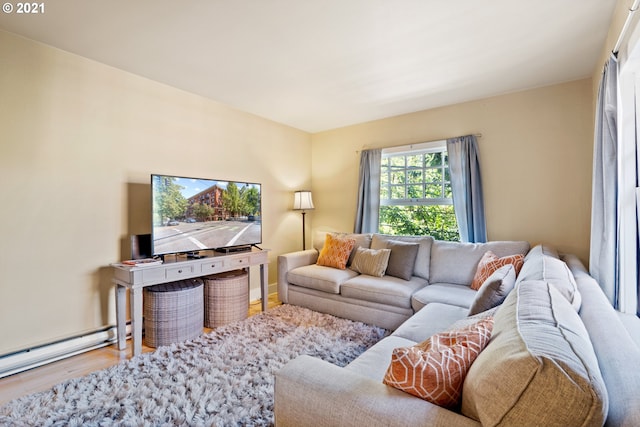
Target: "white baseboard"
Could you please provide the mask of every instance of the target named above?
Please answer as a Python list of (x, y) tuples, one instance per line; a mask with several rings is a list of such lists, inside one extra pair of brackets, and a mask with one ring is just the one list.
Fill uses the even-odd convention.
[[(250, 288), (250, 293), (249, 298), (250, 302), (255, 302), (253, 301), (261, 300), (262, 297), (260, 288), (252, 288), (251, 290)], [(277, 292), (277, 283), (273, 283), (268, 285), (268, 295), (270, 295)]]
[[(78, 336), (39, 346), (18, 351), (0, 356), (0, 379), (5, 377), (79, 354), (95, 349), (107, 346), (113, 344), (116, 340), (116, 326), (110, 326), (108, 327)], [(130, 326), (127, 324), (127, 333), (130, 334)]]

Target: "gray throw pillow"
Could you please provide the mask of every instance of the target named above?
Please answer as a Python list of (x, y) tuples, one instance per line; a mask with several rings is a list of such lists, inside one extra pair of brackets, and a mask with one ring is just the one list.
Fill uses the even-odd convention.
[(388, 241), (386, 247), (391, 250), (391, 252), (386, 272), (386, 275), (397, 277), (409, 281), (413, 275), (415, 263), (419, 248), (419, 244), (391, 240), (393, 241)]
[(515, 269), (513, 265), (509, 264), (499, 268), (486, 279), (479, 289), (472, 303), (469, 312), (469, 316), (474, 315), (497, 306), (501, 304), (514, 287), (516, 279)]

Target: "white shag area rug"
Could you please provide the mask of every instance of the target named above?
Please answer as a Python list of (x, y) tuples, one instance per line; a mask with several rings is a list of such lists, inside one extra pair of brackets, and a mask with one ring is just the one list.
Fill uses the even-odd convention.
[(273, 426), (273, 405), (274, 373), (289, 361), (302, 354), (307, 354), (343, 367), (388, 333), (384, 329), (289, 305), (282, 305), (243, 321), (223, 326), (193, 340), (158, 348), (153, 353), (145, 353), (106, 369), (56, 385), (52, 389), (14, 400), (0, 408), (0, 425), (22, 426)]

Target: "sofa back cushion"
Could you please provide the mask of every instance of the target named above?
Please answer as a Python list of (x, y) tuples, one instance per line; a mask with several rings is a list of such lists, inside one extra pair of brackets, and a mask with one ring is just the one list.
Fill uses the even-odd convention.
[(532, 258), (536, 257), (547, 256), (560, 259), (558, 252), (554, 247), (544, 244), (539, 244), (530, 249), (530, 250), (525, 257), (525, 262)]
[[(388, 248), (388, 243), (392, 241), (415, 243), (419, 245), (413, 268), (413, 275), (429, 280), (430, 270), (431, 247), (434, 241), (433, 237), (429, 236), (397, 236), (378, 234), (373, 234), (371, 242), (371, 249), (379, 249)], [(393, 247), (392, 250), (391, 258), (393, 258)]]
[(540, 280), (548, 282), (554, 286), (572, 305), (577, 312), (580, 308), (581, 304), (581, 296), (572, 272), (565, 262), (559, 259), (557, 251), (551, 247), (544, 245), (538, 245), (532, 249), (525, 258), (525, 262), (517, 278), (517, 282), (536, 280)]
[(471, 366), (463, 386), (462, 413), (486, 425), (602, 426), (605, 421), (608, 407), (607, 393), (589, 335), (575, 310), (553, 285), (543, 281), (523, 281), (518, 284), (495, 313), (493, 335), (490, 343)]
[(491, 251), (499, 258), (516, 254), (526, 254), (530, 247), (528, 242), (522, 241), (498, 241), (483, 243), (469, 243), (441, 241), (435, 240), (431, 249), (430, 275), (429, 279), (430, 283), (447, 283), (470, 286), (472, 282), (480, 260), (487, 251)]

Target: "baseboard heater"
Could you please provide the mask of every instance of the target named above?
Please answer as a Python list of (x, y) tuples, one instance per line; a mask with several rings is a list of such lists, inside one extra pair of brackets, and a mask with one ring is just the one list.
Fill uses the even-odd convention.
[[(0, 355), (0, 378), (4, 378), (11, 375), (71, 357), (86, 352), (113, 344), (117, 341), (116, 326), (108, 326), (88, 333), (42, 345), (29, 348), (10, 353), (4, 355)], [(129, 339), (132, 331), (130, 321), (126, 324), (126, 335)]]
[[(116, 326), (108, 326), (88, 333), (42, 345), (10, 353), (0, 356), (0, 378), (2, 378), (31, 369), (74, 356), (79, 354), (110, 345), (116, 342), (117, 339)], [(130, 325), (127, 323), (127, 336), (130, 336), (131, 330)]]

